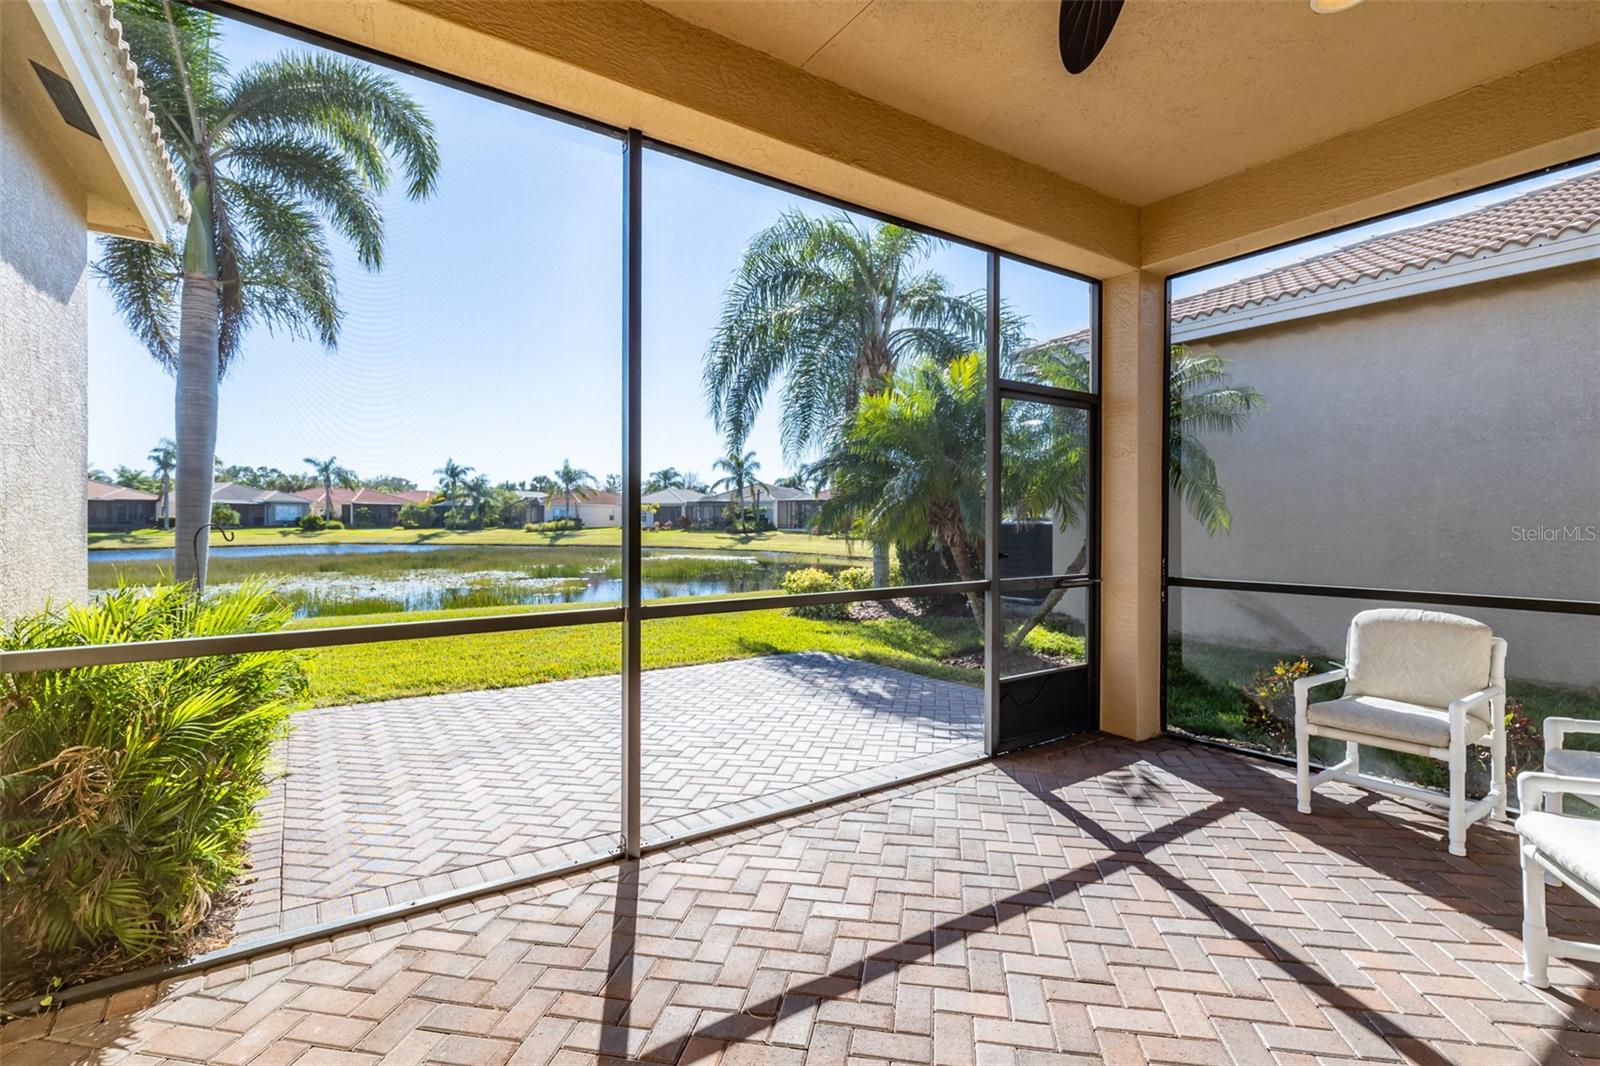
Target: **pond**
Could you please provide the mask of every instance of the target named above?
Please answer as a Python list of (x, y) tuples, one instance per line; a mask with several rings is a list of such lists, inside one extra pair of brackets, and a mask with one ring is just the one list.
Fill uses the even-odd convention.
[[(505, 606), (620, 603), (622, 596), (620, 549), (613, 547), (554, 547), (338, 544), (213, 547), (208, 567), (209, 587), (220, 591), (252, 578), (266, 578), (302, 618)], [(844, 565), (835, 558), (768, 552), (654, 551), (646, 548), (642, 560), (642, 598), (704, 597), (780, 589), (784, 575), (795, 568), (814, 567), (834, 572)], [(110, 549), (90, 552), (90, 588), (104, 591), (123, 583), (146, 586), (170, 579), (170, 550)]]

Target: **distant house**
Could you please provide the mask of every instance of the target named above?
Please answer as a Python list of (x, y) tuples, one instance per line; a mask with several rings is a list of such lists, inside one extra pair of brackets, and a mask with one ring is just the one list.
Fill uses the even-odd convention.
[[(803, 530), (809, 527), (825, 499), (807, 490), (763, 483), (757, 483), (758, 493), (752, 491), (752, 486), (747, 485), (744, 492), (744, 505), (749, 508), (753, 496), (760, 495), (755, 506), (774, 528), (788, 530)], [(718, 493), (703, 495), (687, 506), (687, 512), (693, 524), (701, 526), (721, 526), (729, 523), (726, 511), (734, 505), (737, 493), (731, 489)]]
[(653, 515), (647, 512), (644, 517), (644, 525), (680, 525), (684, 518), (687, 507), (703, 497), (700, 491), (682, 488), (667, 488), (643, 495), (642, 504), (656, 506)]
[(310, 503), (298, 495), (267, 489), (262, 489), (235, 483), (218, 483), (213, 486), (212, 506), (225, 505), (239, 513), (241, 527), (264, 527), (293, 525), (310, 513)]
[(159, 496), (132, 488), (91, 480), (86, 480), (87, 512), (87, 528), (91, 531), (125, 530), (151, 528), (157, 524)]
[(520, 502), (520, 511), (517, 520), (523, 523), (542, 523), (545, 519), (547, 494), (538, 491), (522, 490), (516, 492)]
[(608, 527), (619, 528), (621, 524), (621, 498), (618, 493), (595, 490), (574, 492), (569, 503), (566, 494), (558, 492), (551, 494), (545, 506), (545, 521), (553, 521), (568, 518), (576, 518), (586, 527)]
[[(400, 494), (388, 493), (364, 487), (352, 489), (335, 486), (332, 492), (334, 517), (351, 527), (390, 527), (397, 524), (400, 508), (413, 501)], [(311, 513), (322, 515), (326, 500), (326, 494), (322, 486), (318, 486), (298, 491), (293, 494), (308, 501)]]

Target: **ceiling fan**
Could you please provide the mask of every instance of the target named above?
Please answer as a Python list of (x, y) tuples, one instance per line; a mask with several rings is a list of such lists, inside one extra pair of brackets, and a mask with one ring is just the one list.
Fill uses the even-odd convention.
[[(1082, 73), (1093, 63), (1108, 41), (1124, 5), (1124, 0), (1062, 0), (1059, 19), (1059, 49), (1062, 62), (1068, 72), (1075, 75)], [(1363, 0), (1309, 0), (1310, 9), (1319, 14), (1334, 14), (1354, 7)]]

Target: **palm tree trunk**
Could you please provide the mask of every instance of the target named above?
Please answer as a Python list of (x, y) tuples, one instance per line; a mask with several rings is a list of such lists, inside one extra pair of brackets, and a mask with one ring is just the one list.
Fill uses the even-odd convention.
[(213, 475), (218, 416), (219, 283), (214, 276), (186, 271), (182, 285), (179, 351), (176, 370), (175, 425), (177, 446), (174, 572), (178, 582), (192, 582), (196, 593), (204, 591), (210, 537), (200, 531), (211, 521)]
[[(1059, 588), (1051, 590), (1034, 614), (1005, 644), (1010, 648), (1018, 648), (1029, 632), (1047, 618), (1064, 597), (1068, 590)], [(1085, 544), (1067, 572), (1074, 573), (1082, 569), (1087, 557), (1087, 544)]]
[(871, 545), (872, 555), (872, 583), (874, 587), (887, 587), (890, 583), (890, 546), (888, 541), (880, 540), (874, 540)]

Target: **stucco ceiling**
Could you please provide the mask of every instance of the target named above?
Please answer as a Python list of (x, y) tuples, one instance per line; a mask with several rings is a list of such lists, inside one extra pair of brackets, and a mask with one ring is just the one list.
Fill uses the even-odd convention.
[(1142, 206), (1600, 41), (1600, 4), (1589, 0), (1447, 0), (1372, 0), (1338, 15), (1316, 15), (1303, 0), (1128, 0), (1111, 41), (1087, 74), (1068, 76), (1057, 57), (1057, 2), (1049, 0), (651, 0), (659, 9), (828, 80), (1117, 197)]

